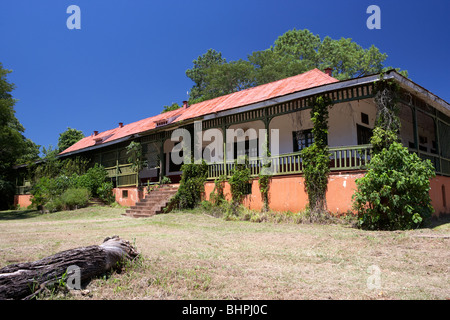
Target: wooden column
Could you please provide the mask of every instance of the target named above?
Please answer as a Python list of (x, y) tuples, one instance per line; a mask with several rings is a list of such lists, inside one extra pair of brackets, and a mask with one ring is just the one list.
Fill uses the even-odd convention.
[(227, 125), (223, 125), (221, 129), (222, 129), (223, 135), (223, 156), (224, 174), (226, 176), (228, 176), (227, 167), (227, 135), (226, 131), (228, 126)]
[(165, 140), (164, 138), (160, 140), (160, 171), (159, 180), (161, 181), (162, 179), (165, 175), (166, 168), (165, 161), (164, 144)]

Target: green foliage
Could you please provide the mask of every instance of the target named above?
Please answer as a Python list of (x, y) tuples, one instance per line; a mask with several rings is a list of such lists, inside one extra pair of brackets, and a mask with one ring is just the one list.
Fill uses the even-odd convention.
[(13, 71), (5, 69), (0, 62), (0, 209), (7, 209), (12, 202), (15, 189), (15, 183), (16, 173), (13, 166), (37, 160), (39, 152), (39, 147), (23, 135), (25, 129), (16, 117), (14, 107), (16, 102), (11, 93), (15, 89), (15, 85), (7, 81), (7, 75)]
[(360, 227), (373, 230), (379, 229), (384, 230), (410, 229), (422, 225), (431, 215), (433, 210), (429, 193), (430, 187), (429, 179), (435, 176), (433, 165), (429, 160), (423, 161), (415, 154), (410, 152), (399, 143), (393, 142), (388, 149), (384, 149), (379, 153), (373, 156), (368, 166), (368, 171), (364, 177), (356, 180), (357, 190), (353, 196), (354, 206), (358, 213)]
[(143, 153), (142, 146), (139, 142), (133, 141), (126, 147), (126, 151), (128, 156), (128, 163), (131, 163), (132, 167), (132, 170), (139, 172), (143, 167), (147, 165), (147, 161), (143, 159)]
[(83, 157), (78, 157), (70, 158), (62, 160), (58, 158), (58, 151), (53, 149), (51, 145), (47, 148), (43, 147), (43, 153), (44, 155), (41, 162), (33, 164), (28, 164), (29, 178), (31, 180), (37, 180), (43, 177), (54, 178), (60, 175), (72, 176), (74, 174), (78, 175), (82, 175), (86, 172), (90, 162), (89, 160)]
[(108, 175), (105, 169), (101, 166), (97, 164), (82, 175), (78, 175), (75, 173), (70, 176), (64, 175), (60, 175), (56, 177), (49, 177), (45, 176), (38, 179), (31, 189), (32, 201), (32, 206), (39, 208), (45, 207), (48, 211), (55, 211), (76, 206), (85, 206), (84, 201), (85, 189), (88, 195), (87, 199), (91, 196), (98, 197), (106, 203), (110, 203), (114, 201), (114, 197), (112, 193), (113, 186), (111, 182), (106, 182)]
[(62, 203), (63, 204), (65, 209), (72, 209), (80, 207), (84, 207), (87, 206), (89, 199), (90, 194), (88, 189), (84, 188), (69, 188), (62, 194), (60, 198)]
[(240, 163), (236, 162), (231, 172), (231, 176), (229, 180), (231, 196), (232, 196), (232, 210), (233, 214), (237, 215), (238, 208), (241, 203), (245, 197), (248, 193), (251, 175), (250, 169), (248, 166), (248, 160), (246, 157), (244, 163)]
[(187, 70), (186, 75), (195, 83), (191, 89), (190, 94), (190, 102), (193, 103), (209, 99), (213, 97), (206, 88), (209, 85), (206, 79), (209, 68), (213, 66), (218, 65), (225, 63), (225, 59), (223, 59), (221, 53), (216, 51), (213, 49), (209, 49), (206, 53), (200, 56), (195, 60), (193, 62), (193, 68)]
[(161, 114), (164, 113), (175, 110), (179, 109), (181, 107), (176, 103), (172, 103), (172, 105), (168, 106), (164, 106), (162, 111)]
[(104, 181), (97, 189), (97, 194), (98, 196), (104, 203), (109, 204), (113, 203), (115, 201), (115, 197), (113, 193), (113, 189), (114, 187), (111, 181)]
[[(278, 37), (270, 48), (249, 54), (246, 60), (227, 61), (223, 58), (221, 53), (211, 49), (194, 61), (193, 68), (187, 70), (186, 74), (194, 83), (190, 93), (190, 102), (194, 103), (213, 98), (251, 87), (275, 81), (299, 74), (317, 68), (322, 70), (328, 67), (333, 68), (333, 76), (339, 80), (344, 80), (382, 72), (388, 69), (383, 65), (388, 56), (373, 45), (366, 50), (349, 38), (333, 39), (327, 36), (322, 40), (319, 35), (315, 35), (307, 29), (301, 30), (292, 29)], [(396, 70), (406, 75), (405, 71)]]
[(395, 142), (399, 142), (399, 138), (398, 134), (390, 130), (387, 130), (381, 127), (375, 127), (373, 131), (373, 134), (370, 140), (370, 144), (371, 143), (373, 148), (372, 149), (373, 154), (375, 154), (379, 153), (384, 149), (389, 148), (390, 145)]
[(227, 176), (226, 175), (222, 175), (215, 179), (213, 192), (211, 192), (209, 196), (210, 198), (210, 202), (216, 206), (218, 206), (224, 201), (225, 201), (224, 189), (226, 180), (227, 180)]
[(69, 176), (71, 177), (62, 175), (55, 178), (42, 177), (34, 184), (31, 190), (32, 200), (32, 205), (38, 208), (43, 206), (50, 202), (54, 203), (53, 202), (59, 197), (68, 189), (77, 186), (77, 175)]
[(166, 176), (163, 176), (161, 179), (160, 183), (158, 184), (162, 185), (167, 184), (171, 184), (172, 182), (170, 178)]
[(326, 210), (326, 194), (330, 169), (329, 164), (330, 155), (327, 143), (328, 123), (328, 116), (329, 114), (328, 107), (331, 103), (326, 99), (322, 97), (317, 97), (311, 111), (311, 119), (314, 125), (312, 131), (314, 138), (314, 143), (301, 151), (301, 155), (303, 163), (303, 171), (305, 179), (305, 189), (308, 195), (309, 207), (311, 211), (311, 219), (319, 221)]
[(353, 208), (358, 211), (358, 220), (360, 228), (375, 230), (379, 229), (384, 230), (409, 229), (421, 226), (431, 215), (433, 210), (429, 193), (430, 185), (430, 179), (435, 176), (435, 171), (430, 161), (423, 161), (415, 154), (410, 154), (407, 148), (403, 147), (399, 140), (400, 120), (398, 116), (398, 109), (397, 105), (399, 88), (398, 84), (391, 80), (384, 80), (382, 74), (380, 80), (375, 83), (375, 100), (377, 107), (377, 119), (371, 142), (373, 149), (372, 158), (368, 166), (368, 171), (364, 177), (356, 180), (357, 190), (353, 196)]
[(82, 187), (88, 189), (93, 197), (99, 197), (99, 187), (100, 189), (106, 180), (107, 182), (108, 174), (104, 167), (96, 163), (92, 168), (88, 169), (85, 174), (78, 177), (76, 183), (77, 187)]
[(67, 130), (60, 134), (58, 141), (58, 152), (62, 152), (80, 140), (84, 138), (84, 133), (83, 135), (82, 131), (78, 130), (68, 127)]
[(208, 169), (206, 162), (203, 160), (201, 164), (194, 163), (186, 164), (188, 163), (183, 164), (181, 168), (182, 174), (179, 188), (177, 192), (170, 202), (169, 207), (176, 206), (182, 209), (191, 209), (195, 207), (201, 201), (202, 195), (204, 191), (204, 183), (207, 179)]
[(269, 194), (270, 182), (271, 176), (267, 175), (260, 175), (259, 178), (259, 186), (262, 197), (263, 203), (263, 211), (268, 211), (269, 209)]

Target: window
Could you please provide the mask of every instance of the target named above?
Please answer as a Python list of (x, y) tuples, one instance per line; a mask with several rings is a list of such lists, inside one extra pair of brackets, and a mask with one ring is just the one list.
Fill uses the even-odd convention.
[[(176, 172), (181, 171), (181, 167), (183, 163), (180, 164), (176, 164), (173, 162), (171, 154), (167, 154), (167, 155), (169, 159), (169, 172)], [(183, 150), (181, 150), (179, 154), (181, 158), (182, 156), (183, 158)]]
[(123, 199), (128, 198), (128, 190), (122, 190), (122, 198), (125, 198)]
[(371, 138), (373, 133), (371, 129), (367, 127), (363, 126), (357, 124), (357, 141), (358, 145), (362, 145), (369, 144), (370, 142), (370, 138)]
[(363, 113), (361, 113), (361, 122), (364, 124), (369, 125), (369, 116), (367, 114)]
[(308, 130), (296, 131), (293, 132), (293, 148), (294, 152), (297, 152), (302, 150), (310, 146), (314, 143), (314, 139), (313, 134), (311, 129)]
[(258, 155), (258, 140), (256, 139), (254, 140), (245, 140), (245, 150), (238, 150), (238, 142), (234, 142), (234, 159), (236, 159), (240, 156), (244, 155), (250, 157), (257, 157)]

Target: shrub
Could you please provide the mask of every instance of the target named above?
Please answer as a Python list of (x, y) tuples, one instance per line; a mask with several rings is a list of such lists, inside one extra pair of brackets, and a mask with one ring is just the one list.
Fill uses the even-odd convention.
[(161, 178), (160, 185), (169, 184), (171, 184), (171, 179), (169, 177), (165, 176)]
[(85, 188), (71, 188), (67, 190), (61, 195), (61, 201), (64, 206), (65, 209), (72, 209), (80, 207), (84, 207), (87, 206), (89, 199), (89, 190)]
[(177, 206), (183, 209), (191, 209), (195, 207), (201, 200), (204, 189), (204, 183), (207, 178), (208, 169), (206, 164), (203, 160), (201, 164), (192, 163), (188, 164), (183, 164), (181, 170), (182, 170), (182, 174), (180, 182), (180, 186), (177, 192), (170, 202), (169, 207)]
[(38, 207), (38, 208), (46, 204), (60, 196), (63, 192), (69, 188), (74, 186), (76, 182), (77, 176), (73, 175), (72, 177), (64, 176), (59, 176), (53, 179), (47, 177), (43, 177), (38, 180), (34, 185), (31, 190), (32, 198), (32, 205)]
[(108, 174), (104, 167), (96, 163), (95, 166), (87, 170), (87, 172), (83, 175), (78, 177), (76, 184), (77, 187), (84, 188), (88, 189), (93, 197), (99, 197), (98, 190), (106, 180), (107, 182)]
[(420, 226), (426, 219), (430, 217), (433, 210), (429, 193), (430, 187), (430, 180), (435, 174), (433, 166), (429, 160), (423, 161), (415, 154), (410, 152), (399, 143), (393, 142), (388, 149), (384, 149), (379, 153), (373, 156), (368, 166), (368, 171), (364, 177), (356, 180), (357, 190), (353, 196), (354, 207), (358, 212), (358, 218), (360, 227), (373, 230), (378, 229), (386, 230), (409, 229)]
[(111, 182), (107, 181), (108, 182), (103, 182), (100, 187), (97, 188), (97, 194), (100, 199), (104, 202), (108, 204), (110, 204), (114, 202), (115, 201), (115, 197), (113, 193), (113, 185)]
[(59, 197), (52, 200), (45, 204), (45, 210), (47, 210), (50, 212), (60, 211), (64, 209), (65, 207), (65, 206), (61, 198)]

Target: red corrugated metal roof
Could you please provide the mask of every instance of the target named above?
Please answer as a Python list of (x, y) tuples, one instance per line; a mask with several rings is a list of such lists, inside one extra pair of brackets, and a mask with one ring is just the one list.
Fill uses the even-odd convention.
[[(195, 118), (220, 111), (227, 110), (252, 104), (288, 94), (331, 83), (338, 82), (338, 80), (317, 69), (314, 69), (302, 74), (266, 84), (244, 90), (195, 104), (186, 109), (182, 108), (161, 114), (132, 123), (113, 129), (102, 132), (95, 136), (92, 135), (84, 138), (62, 152), (61, 154), (72, 152), (119, 139), (156, 128), (156, 122), (166, 119), (175, 118), (174, 122)], [(94, 138), (103, 138), (97, 143)]]

